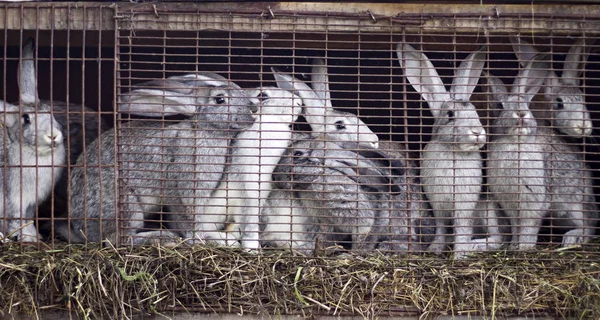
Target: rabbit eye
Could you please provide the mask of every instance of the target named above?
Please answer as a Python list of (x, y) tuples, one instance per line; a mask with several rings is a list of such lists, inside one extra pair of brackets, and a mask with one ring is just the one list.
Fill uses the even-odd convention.
[(559, 110), (563, 110), (564, 108), (564, 104), (562, 99), (561, 98), (557, 98), (557, 109)]
[(27, 125), (31, 123), (30, 118), (28, 114), (24, 114), (22, 115), (23, 121), (23, 122), (26, 126)]
[(336, 129), (339, 130), (344, 130), (346, 127), (343, 122), (344, 121), (339, 121), (335, 122)]
[(454, 111), (450, 110), (447, 113), (448, 118), (449, 120), (453, 120), (454, 118)]
[(300, 157), (304, 155), (305, 154), (301, 151), (294, 151), (293, 156), (296, 157)]
[(214, 98), (216, 99), (214, 99), (217, 104), (224, 104), (226, 102), (225, 95), (223, 94), (219, 94)]
[(267, 94), (263, 92), (262, 92), (257, 95), (257, 98), (261, 101), (267, 100), (269, 98), (268, 94)]

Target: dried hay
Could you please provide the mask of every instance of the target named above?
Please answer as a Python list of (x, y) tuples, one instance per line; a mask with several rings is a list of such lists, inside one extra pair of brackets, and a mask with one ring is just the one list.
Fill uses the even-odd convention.
[(600, 266), (598, 244), (565, 250), (545, 250), (518, 254), (503, 252), (482, 254), (473, 259), (456, 262), (428, 255), (389, 257), (374, 254), (368, 257), (346, 256), (334, 258), (293, 256), (290, 251), (267, 252), (259, 255), (233, 249), (202, 246), (192, 248), (180, 247), (146, 247), (124, 248), (67, 245), (44, 249), (15, 245), (0, 247), (0, 310), (4, 313), (22, 313), (39, 316), (46, 310), (66, 310), (84, 318), (118, 318), (191, 311), (255, 314), (297, 314), (305, 317), (318, 314), (357, 315), (370, 318), (392, 315), (422, 315), (426, 318), (438, 315), (483, 315), (491, 319), (512, 315), (549, 315), (555, 317), (599, 318), (600, 314)]

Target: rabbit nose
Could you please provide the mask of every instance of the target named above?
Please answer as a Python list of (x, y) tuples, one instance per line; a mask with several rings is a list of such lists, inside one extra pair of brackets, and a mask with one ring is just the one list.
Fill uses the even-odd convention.
[(475, 136), (485, 135), (485, 130), (482, 128), (472, 128), (470, 131), (471, 134)]
[(379, 146), (379, 143), (377, 142), (372, 142), (370, 143), (371, 147), (376, 148), (380, 147)]
[(45, 135), (45, 138), (48, 143), (49, 144), (54, 147), (55, 146), (61, 143), (62, 143), (62, 134), (59, 132), (53, 132), (55, 133)]
[(588, 120), (587, 120), (577, 126), (575, 130), (578, 133), (582, 136), (590, 136), (592, 133), (592, 122)]
[(530, 118), (529, 117), (529, 112), (525, 111), (522, 111), (518, 112), (518, 117), (522, 119)]

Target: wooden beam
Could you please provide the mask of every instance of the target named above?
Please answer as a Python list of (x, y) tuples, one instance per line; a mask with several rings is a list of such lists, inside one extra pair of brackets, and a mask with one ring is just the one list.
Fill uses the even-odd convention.
[(600, 5), (586, 4), (539, 4), (531, 5), (515, 4), (505, 5), (499, 4), (447, 3), (386, 3), (310, 2), (219, 2), (106, 3), (102, 2), (5, 3), (0, 8), (0, 28), (7, 30), (47, 30), (52, 31), (93, 30), (144, 30), (197, 31), (207, 30), (268, 33), (359, 33), (400, 34), (404, 32), (417, 34), (430, 33), (451, 34), (455, 33), (496, 34), (523, 32), (527, 33), (576, 35), (584, 33), (595, 34), (600, 33)]

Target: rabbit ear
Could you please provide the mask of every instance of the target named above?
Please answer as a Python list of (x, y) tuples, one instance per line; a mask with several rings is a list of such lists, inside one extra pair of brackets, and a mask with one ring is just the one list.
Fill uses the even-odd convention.
[(178, 81), (190, 86), (197, 87), (207, 87), (205, 86), (218, 87), (227, 86), (231, 88), (241, 89), (238, 85), (226, 78), (218, 74), (211, 72), (200, 72), (200, 73), (175, 76), (167, 78), (170, 80)]
[(497, 77), (487, 72), (483, 72), (483, 77), (482, 78), (487, 84), (488, 89), (491, 93), (494, 101), (504, 101), (508, 95), (508, 91), (506, 85)]
[(155, 89), (138, 89), (125, 94), (120, 97), (118, 109), (121, 112), (150, 117), (157, 117), (170, 116), (178, 114), (190, 115), (196, 112), (196, 104), (195, 98), (191, 95), (184, 95), (181, 93), (172, 91)]
[(427, 101), (430, 109), (434, 117), (439, 117), (440, 113), (439, 111), (445, 101), (450, 101), (451, 98), (433, 65), (425, 55), (408, 44), (399, 44), (397, 47), (397, 54), (400, 65), (404, 68), (405, 75), (415, 90), (420, 93), (423, 99)]
[(579, 86), (581, 81), (579, 79), (582, 72), (583, 66), (587, 60), (591, 49), (595, 40), (587, 41), (583, 37), (573, 44), (571, 48), (567, 54), (563, 67), (563, 71), (561, 77), (563, 83)]
[(521, 95), (526, 98), (526, 102), (530, 102), (537, 93), (547, 77), (550, 68), (549, 55), (539, 55), (527, 62), (525, 68), (520, 71), (515, 80), (510, 93)]
[(509, 38), (513, 48), (514, 53), (519, 61), (521, 66), (523, 66), (535, 56), (540, 53), (535, 47), (523, 40), (516, 36), (510, 36)]
[(19, 107), (5, 102), (0, 100), (0, 123), (9, 128), (15, 125), (19, 121), (20, 115), (19, 111)]
[(450, 91), (455, 100), (469, 101), (472, 94), (478, 82), (485, 64), (486, 53), (484, 51), (485, 47), (483, 45), (481, 48), (471, 54), (463, 61), (461, 63), (455, 73), (453, 83)]
[(389, 176), (385, 174), (370, 162), (367, 161), (357, 164), (352, 161), (348, 161), (340, 159), (336, 159), (337, 165), (333, 166), (326, 162), (329, 167), (343, 174), (364, 188), (367, 188), (376, 192), (389, 193), (387, 192), (398, 193), (401, 191), (397, 185), (393, 184)]
[(20, 101), (25, 104), (33, 104), (39, 101), (38, 94), (36, 88), (36, 75), (34, 57), (34, 42), (32, 38), (29, 38), (22, 50), (22, 58), (20, 66), (19, 77)]
[(281, 73), (276, 68), (271, 68), (278, 87), (291, 92), (302, 98), (302, 102), (304, 103), (304, 116), (314, 132), (320, 134), (325, 132), (325, 128), (326, 114), (328, 109), (327, 106), (322, 103), (323, 100), (304, 82), (288, 74)]
[(307, 84), (300, 80), (288, 74), (283, 73), (278, 70), (274, 68), (271, 68), (274, 77), (278, 88), (280, 88), (291, 92), (299, 96), (304, 99), (305, 97), (311, 100), (315, 100), (319, 98), (315, 93)]
[(400, 176), (405, 175), (406, 172), (405, 167), (406, 167), (402, 161), (394, 159), (381, 150), (368, 148), (356, 142), (337, 142), (343, 149), (349, 150), (356, 153), (360, 156), (364, 158), (368, 159), (372, 161), (379, 167), (383, 169), (389, 169), (393, 175)]
[(331, 98), (329, 88), (329, 80), (327, 67), (325, 64), (324, 60), (320, 58), (313, 59), (313, 66), (311, 72), (311, 83), (316, 95), (323, 99), (323, 104), (328, 108), (332, 108)]
[(502, 102), (505, 101), (508, 95), (508, 91), (506, 85), (497, 77), (489, 73), (484, 71), (482, 75), (482, 79), (487, 83), (487, 87), (492, 96), (493, 103), (490, 107), (490, 111), (493, 117), (496, 117), (503, 108)]

